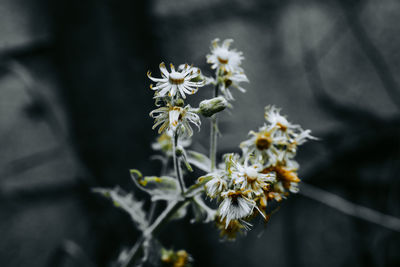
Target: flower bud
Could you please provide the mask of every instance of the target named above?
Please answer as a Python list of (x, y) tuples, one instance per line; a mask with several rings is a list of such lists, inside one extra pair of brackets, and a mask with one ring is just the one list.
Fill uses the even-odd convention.
[(228, 104), (227, 100), (223, 97), (219, 96), (221, 97), (217, 97), (200, 102), (199, 107), (200, 112), (203, 116), (208, 117), (212, 116), (212, 115), (221, 111), (225, 109), (228, 105)]
[(185, 154), (184, 153), (183, 147), (178, 145), (176, 148), (176, 153), (175, 153), (177, 157), (179, 157)]

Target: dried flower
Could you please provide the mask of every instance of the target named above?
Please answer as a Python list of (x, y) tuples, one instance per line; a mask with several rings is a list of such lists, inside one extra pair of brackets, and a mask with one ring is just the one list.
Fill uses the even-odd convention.
[(174, 65), (170, 63), (171, 72), (168, 72), (164, 62), (159, 65), (161, 73), (162, 78), (155, 78), (151, 76), (151, 72), (148, 71), (147, 74), (148, 78), (155, 82), (156, 82), (156, 86), (150, 85), (150, 89), (157, 91), (154, 98), (161, 98), (167, 96), (173, 98), (179, 95), (183, 98), (186, 99), (186, 94), (190, 95), (196, 93), (199, 87), (205, 86), (205, 80), (197, 81), (192, 81), (195, 79), (201, 74), (200, 69), (192, 67), (186, 64), (185, 64), (183, 68), (177, 71), (175, 69)]
[(227, 228), (231, 220), (243, 219), (249, 216), (253, 213), (253, 210), (256, 205), (255, 201), (248, 198), (247, 196), (248, 192), (243, 191), (239, 190), (229, 190), (220, 194), (223, 199), (219, 207), (219, 214), (222, 220), (226, 221), (225, 227)]
[(235, 50), (229, 50), (230, 44), (234, 41), (231, 39), (227, 39), (223, 41), (222, 46), (219, 45), (219, 39), (217, 38), (212, 41), (211, 53), (206, 56), (208, 63), (212, 64), (211, 69), (220, 69), (224, 71), (231, 72), (243, 72), (243, 70), (240, 66), (241, 62), (244, 58), (242, 55), (242, 53)]
[(161, 125), (158, 131), (159, 134), (163, 133), (166, 130), (170, 130), (175, 133), (175, 132), (179, 131), (179, 135), (183, 137), (188, 137), (192, 136), (193, 132), (189, 122), (194, 124), (200, 129), (201, 122), (199, 116), (195, 113), (194, 113), (189, 104), (185, 107), (172, 106), (168, 104), (167, 106), (158, 108), (154, 110), (150, 113), (150, 116), (155, 119), (152, 129), (154, 129), (158, 126)]

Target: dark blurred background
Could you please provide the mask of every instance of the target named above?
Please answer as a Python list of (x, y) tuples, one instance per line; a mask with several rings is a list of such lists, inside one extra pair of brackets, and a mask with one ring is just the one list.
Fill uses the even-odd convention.
[[(233, 47), (244, 52), (245, 58), (243, 66), (250, 81), (246, 95), (234, 90), (234, 109), (221, 115), (220, 153), (238, 151), (238, 144), (246, 138), (249, 130), (255, 130), (263, 124), (263, 108), (270, 103), (280, 107), (289, 120), (311, 130), (320, 140), (307, 143), (299, 150), (300, 176), (304, 182), (336, 194), (350, 201), (392, 216), (400, 217), (400, 89), (399, 85), (400, 63), (400, 2), (396, 0), (333, 0), (329, 1), (305, 0), (150, 0), (137, 1), (127, 0), (57, 0), (0, 0), (0, 7), (0, 162), (0, 266), (106, 266), (116, 259), (122, 248), (132, 246), (139, 235), (125, 213), (112, 207), (111, 203), (90, 192), (92, 186), (112, 187), (118, 184), (127, 190), (134, 190), (127, 170), (137, 168), (147, 175), (158, 175), (159, 163), (150, 160), (151, 153), (150, 144), (156, 135), (148, 114), (154, 107), (146, 71), (151, 70), (157, 77), (159, 62), (188, 63), (200, 67), (206, 75), (213, 74), (205, 60), (212, 38), (234, 38)], [(346, 214), (320, 203), (311, 189), (289, 198), (266, 226), (260, 221), (247, 235), (234, 242), (220, 242), (217, 231), (212, 225), (190, 224), (188, 219), (169, 225), (160, 237), (166, 248), (185, 249), (195, 258), (195, 266), (400, 266), (400, 235), (398, 231)], [(207, 154), (209, 122), (204, 118), (201, 131), (195, 134), (193, 148)], [(203, 88), (190, 100), (194, 104), (212, 95), (212, 88)], [(144, 194), (136, 192), (137, 198), (146, 198)]]

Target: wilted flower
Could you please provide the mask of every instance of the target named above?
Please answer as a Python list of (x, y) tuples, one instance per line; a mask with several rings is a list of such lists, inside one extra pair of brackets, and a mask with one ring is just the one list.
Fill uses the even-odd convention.
[(168, 106), (158, 108), (154, 110), (150, 113), (150, 116), (155, 119), (152, 129), (154, 129), (161, 124), (158, 133), (162, 133), (166, 130), (170, 130), (173, 132), (180, 131), (180, 135), (183, 137), (186, 136), (190, 137), (194, 133), (189, 123), (190, 122), (197, 126), (199, 129), (201, 122), (199, 116), (193, 112), (190, 106), (182, 107), (167, 105)]
[(260, 128), (258, 132), (250, 131), (249, 134), (251, 136), (248, 140), (244, 141), (240, 144), (244, 157), (248, 158), (251, 154), (256, 162), (261, 162), (265, 164), (275, 164), (278, 159), (279, 152), (276, 146), (276, 144), (280, 143), (283, 139), (282, 137), (278, 137), (274, 134), (276, 129), (273, 127), (269, 127), (265, 125)]
[(225, 238), (230, 241), (234, 241), (236, 238), (238, 234), (245, 234), (251, 225), (251, 224), (243, 220), (239, 221), (240, 220), (231, 220), (228, 225), (227, 227), (226, 224), (226, 219), (221, 220), (221, 218), (216, 216), (215, 223), (217, 227), (220, 231), (220, 237)]
[(247, 91), (238, 83), (245, 82), (249, 82), (249, 81), (246, 75), (242, 72), (224, 72), (219, 79), (220, 83), (220, 87), (219, 88), (227, 100), (234, 100), (234, 99), (229, 89), (231, 87), (237, 88), (237, 89), (243, 93)]
[(248, 196), (252, 197), (253, 196), (259, 196), (263, 194), (263, 189), (268, 187), (270, 184), (276, 180), (275, 173), (273, 172), (268, 172), (264, 173), (262, 164), (255, 164), (251, 166), (247, 166), (247, 162), (246, 161), (244, 167), (239, 163), (235, 163), (235, 167), (232, 176), (235, 185), (241, 190), (245, 192), (248, 192)]
[(228, 185), (226, 177), (226, 173), (222, 170), (217, 170), (217, 171), (210, 173), (205, 176), (199, 178), (200, 180), (206, 178), (211, 178), (205, 185), (205, 190), (207, 194), (210, 198), (213, 198), (220, 197), (220, 194), (228, 188)]
[(254, 200), (249, 199), (247, 196), (247, 192), (239, 190), (229, 190), (220, 194), (223, 199), (219, 207), (219, 214), (222, 220), (226, 220), (225, 227), (227, 228), (231, 220), (243, 219), (251, 215), (256, 204)]
[(241, 62), (244, 58), (242, 55), (242, 53), (235, 50), (229, 50), (230, 44), (234, 41), (231, 39), (227, 39), (223, 41), (222, 46), (219, 45), (219, 39), (217, 38), (212, 41), (211, 53), (206, 56), (208, 63), (212, 64), (211, 69), (218, 69), (225, 70), (228, 72), (243, 72), (243, 70), (240, 66)]
[(299, 191), (298, 187), (298, 183), (301, 181), (298, 176), (296, 172), (298, 170), (295, 168), (290, 168), (286, 166), (282, 166), (278, 164), (279, 165), (273, 166), (271, 166), (263, 170), (263, 173), (268, 173), (272, 172), (276, 173), (276, 178), (279, 184), (283, 187), (281, 191), (285, 191), (284, 189), (288, 190), (293, 193), (297, 193)]
[(295, 153), (297, 145), (300, 145), (304, 143), (309, 139), (318, 139), (310, 135), (311, 131), (309, 130), (303, 130), (300, 125), (290, 123), (285, 116), (280, 115), (280, 109), (270, 105), (265, 107), (264, 117), (271, 127), (277, 130), (273, 133), (278, 137), (284, 137), (282, 144), (290, 146), (293, 153)]
[(205, 80), (196, 81), (192, 81), (201, 75), (200, 69), (192, 67), (186, 64), (184, 66), (181, 70), (176, 71), (174, 65), (170, 63), (171, 72), (168, 72), (164, 62), (159, 65), (161, 73), (162, 78), (155, 78), (151, 76), (151, 72), (148, 71), (147, 74), (148, 78), (155, 82), (156, 82), (156, 86), (150, 85), (150, 89), (157, 91), (154, 98), (158, 98), (168, 96), (172, 98), (179, 94), (182, 98), (186, 98), (186, 94), (190, 95), (196, 93), (199, 87), (205, 86)]

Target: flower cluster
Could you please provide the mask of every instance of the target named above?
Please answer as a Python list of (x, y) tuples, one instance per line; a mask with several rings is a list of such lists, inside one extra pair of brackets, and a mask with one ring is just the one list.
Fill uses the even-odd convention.
[(231, 39), (227, 39), (223, 41), (222, 45), (219, 45), (219, 39), (214, 39), (212, 42), (211, 53), (206, 56), (208, 63), (212, 64), (211, 68), (216, 70), (216, 81), (214, 82), (219, 88), (227, 100), (234, 100), (234, 99), (229, 89), (231, 87), (236, 87), (239, 91), (243, 92), (247, 91), (242, 87), (240, 85), (241, 82), (248, 82), (247, 76), (245, 75), (241, 65), (243, 59), (242, 52), (236, 51), (235, 49), (231, 50), (229, 49), (231, 44), (234, 41)]
[(190, 124), (191, 123), (199, 127), (201, 122), (199, 117), (193, 108), (189, 105), (184, 106), (184, 99), (186, 98), (186, 94), (191, 95), (197, 92), (199, 87), (205, 86), (206, 82), (201, 73), (200, 69), (186, 64), (181, 65), (177, 71), (172, 63), (170, 65), (171, 73), (167, 69), (164, 62), (159, 65), (162, 78), (155, 78), (151, 76), (151, 72), (147, 72), (147, 76), (157, 85), (150, 84), (150, 88), (155, 91), (154, 97), (157, 105), (164, 105), (150, 112), (150, 116), (155, 119), (153, 130), (160, 125), (158, 132), (160, 134), (165, 132), (171, 136), (173, 135), (190, 137), (194, 133)]
[(226, 154), (224, 163), (216, 170), (200, 178), (200, 180), (208, 179), (205, 188), (206, 194), (211, 198), (216, 199), (220, 202), (218, 210), (217, 224), (221, 231), (221, 235), (225, 235), (229, 239), (234, 239), (237, 233), (247, 229), (250, 225), (249, 221), (256, 215), (261, 214), (267, 221), (271, 215), (267, 211), (267, 203), (274, 200), (279, 202), (291, 193), (297, 193), (300, 180), (297, 175), (298, 165), (294, 159), (298, 146), (310, 139), (316, 139), (310, 135), (310, 130), (304, 130), (298, 125), (290, 123), (284, 116), (280, 115), (280, 110), (272, 106), (266, 106), (265, 111), (265, 123), (258, 132), (250, 131), (251, 138), (241, 143), (242, 156), (235, 154)]
[[(118, 187), (111, 189), (95, 189), (94, 191), (111, 200), (115, 206), (126, 211), (136, 226), (142, 233), (142, 237), (129, 252), (123, 251), (120, 257), (121, 266), (133, 266), (139, 253), (143, 254), (140, 264), (155, 258), (165, 266), (190, 267), (193, 259), (185, 250), (178, 251), (162, 249), (156, 235), (163, 225), (172, 220), (182, 219), (188, 214), (192, 215), (191, 222), (202, 222), (206, 223), (214, 221), (222, 236), (230, 240), (235, 239), (238, 233), (244, 233), (251, 228), (251, 220), (260, 214), (267, 222), (272, 214), (269, 202), (278, 203), (292, 193), (297, 193), (300, 180), (297, 175), (298, 163), (294, 160), (298, 147), (310, 139), (315, 139), (308, 130), (304, 130), (298, 125), (290, 123), (275, 106), (266, 106), (264, 115), (265, 119), (264, 125), (257, 131), (249, 131), (250, 138), (240, 144), (242, 155), (233, 153), (225, 154), (222, 163), (218, 164), (217, 158), (218, 124), (217, 114), (228, 107), (232, 107), (230, 102), (234, 99), (230, 89), (233, 87), (245, 93), (240, 83), (249, 81), (241, 65), (244, 58), (241, 52), (230, 48), (232, 40), (228, 38), (220, 44), (218, 39), (212, 41), (211, 53), (205, 57), (216, 75), (212, 78), (204, 76), (199, 68), (184, 63), (176, 67), (171, 63), (168, 69), (163, 62), (159, 66), (161, 78), (153, 77), (150, 71), (146, 73), (151, 82), (150, 87), (154, 94), (156, 108), (149, 113), (154, 120), (153, 130), (158, 128), (158, 137), (151, 147), (162, 154), (151, 157), (161, 161), (162, 165), (159, 175), (145, 176), (137, 169), (130, 170), (131, 177), (136, 187), (147, 194), (152, 203), (148, 212), (143, 209), (144, 203), (136, 200), (132, 192), (127, 193)], [(196, 151), (189, 149), (194, 125), (200, 129), (200, 115), (210, 119), (210, 134), (209, 157)], [(193, 108), (185, 104), (186, 96), (195, 94), (199, 88), (210, 84), (214, 85), (214, 97), (199, 102), (198, 107)], [(207, 174), (198, 179), (196, 183), (186, 186), (185, 175), (193, 171), (192, 166)], [(203, 200), (204, 192), (210, 199), (216, 199), (219, 205), (217, 209), (210, 208)], [(163, 209), (155, 204), (160, 201), (166, 202)], [(193, 212), (187, 212), (190, 206)]]

